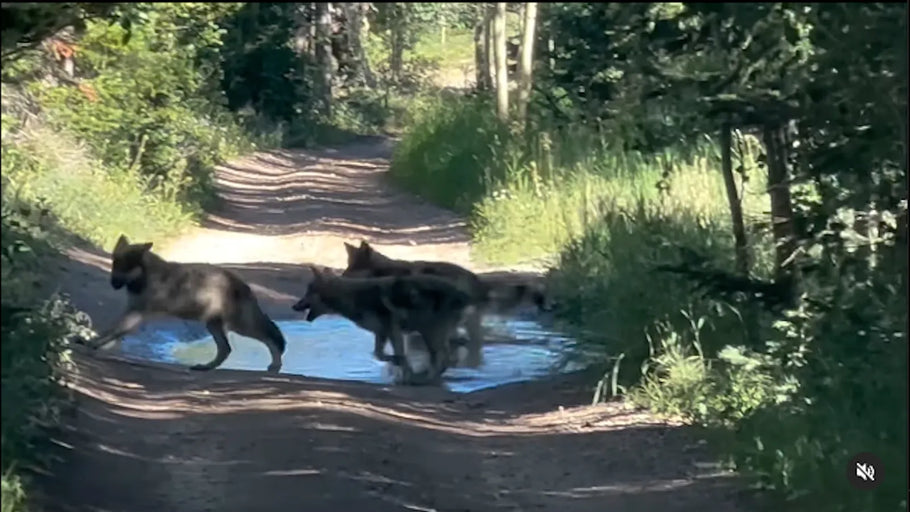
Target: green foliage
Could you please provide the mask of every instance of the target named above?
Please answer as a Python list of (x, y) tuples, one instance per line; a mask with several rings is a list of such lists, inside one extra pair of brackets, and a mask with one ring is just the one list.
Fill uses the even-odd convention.
[(110, 17), (117, 9), (119, 3), (79, 3), (59, 2), (53, 3), (24, 2), (20, 3), (3, 3), (2, 8), (3, 27), (2, 34), (2, 46), (4, 65), (20, 55), (21, 50), (38, 44), (64, 27), (74, 26), (80, 28), (84, 27), (86, 19), (92, 17)]
[(311, 87), (307, 74), (313, 65), (305, 55), (298, 55), (290, 45), (295, 35), (298, 5), (291, 3), (246, 3), (225, 22), (224, 44), (220, 51), (224, 73), (222, 84), (230, 108), (235, 111), (245, 108), (251, 108), (259, 115), (275, 122), (291, 123), (295, 118), (308, 113), (308, 97)]
[(134, 24), (128, 33), (122, 26), (90, 21), (79, 46), (78, 61), (83, 84), (79, 88), (35, 82), (30, 87), (56, 127), (71, 132), (88, 144), (107, 168), (138, 172), (150, 180), (149, 184), (174, 201), (199, 204), (211, 198), (211, 169), (217, 161), (250, 147), (239, 128), (225, 112), (219, 111), (221, 100), (212, 84), (217, 84), (220, 71), (200, 56), (209, 55), (218, 47), (222, 32), (217, 23), (231, 5), (186, 4), (156, 4), (141, 13), (142, 23)]
[(169, 197), (165, 188), (159, 187), (148, 193), (149, 179), (134, 172), (111, 172), (106, 170), (102, 163), (93, 159), (73, 141), (64, 134), (47, 128), (31, 128), (3, 143), (3, 157), (4, 195), (15, 196), (52, 214), (62, 229), (109, 250), (122, 232), (135, 239), (159, 240), (174, 235), (192, 223), (192, 212)]
[(503, 180), (509, 171), (503, 155), (509, 151), (510, 139), (509, 129), (492, 116), (489, 102), (481, 99), (457, 98), (441, 98), (419, 115), (396, 148), (390, 171), (391, 175), (406, 188), (423, 195), (441, 205), (463, 211), (469, 211), (472, 205), (489, 189), (491, 184)]
[[(7, 512), (26, 510), (27, 496), (19, 470), (24, 465), (39, 465), (45, 462), (36, 444), (46, 435), (46, 429), (56, 425), (66, 397), (60, 384), (68, 358), (65, 339), (73, 335), (90, 336), (88, 319), (58, 296), (44, 301), (37, 292), (42, 284), (42, 278), (47, 272), (45, 259), (51, 251), (45, 240), (48, 218), (42, 211), (8, 196), (8, 188), (5, 182), (3, 200), (0, 210), (0, 264), (3, 286), (0, 292), (0, 335), (3, 339), (1, 364), (2, 368), (2, 413), (0, 423), (0, 452), (2, 463), (2, 509)], [(17, 157), (4, 152), (3, 164), (7, 164), (7, 156)]]
[(680, 278), (655, 270), (659, 264), (683, 262), (692, 253), (708, 258), (716, 268), (732, 268), (732, 244), (728, 225), (720, 211), (701, 213), (681, 202), (671, 207), (641, 202), (627, 209), (615, 206), (605, 206), (600, 220), (590, 226), (583, 236), (573, 240), (562, 253), (553, 275), (555, 296), (561, 305), (560, 317), (571, 325), (578, 326), (579, 336), (590, 344), (599, 345), (606, 354), (625, 354), (622, 382), (632, 384), (639, 376), (637, 370), (650, 356), (648, 337), (660, 337), (653, 329), (655, 321), (662, 320), (666, 328), (677, 333), (690, 325), (688, 317), (679, 311), (686, 311), (690, 317), (712, 317), (711, 328), (700, 334), (701, 352), (713, 358), (726, 344), (742, 344), (746, 338), (741, 318), (736, 310), (712, 300), (692, 296), (692, 286)]
[[(487, 135), (492, 109), (480, 100), (438, 107), (404, 137), (392, 173), (412, 189), (442, 204), (472, 212), (472, 226), (479, 251), (489, 262), (506, 263), (560, 254), (551, 275), (563, 323), (603, 356), (605, 365), (622, 355), (619, 377), (632, 400), (656, 410), (714, 427), (721, 450), (740, 469), (797, 510), (811, 506), (834, 510), (905, 510), (906, 450), (907, 307), (906, 6), (895, 4), (824, 5), (820, 4), (579, 4), (542, 5), (540, 33), (555, 42), (552, 54), (540, 46), (530, 130), (520, 138), (503, 129), (496, 137)], [(735, 267), (727, 200), (719, 176), (718, 153), (703, 137), (717, 132), (723, 120), (743, 129), (784, 126), (792, 119), (788, 157), (798, 250), (791, 262), (799, 271), (797, 307), (782, 314), (761, 312), (744, 296), (729, 298), (695, 293), (691, 282), (656, 270), (656, 265), (693, 260), (732, 274)], [(744, 193), (746, 224), (753, 257), (750, 277), (768, 279), (773, 272), (767, 198), (762, 195), (764, 149), (737, 148), (733, 167)], [(856, 493), (842, 481), (847, 458), (860, 451), (872, 451), (884, 459), (888, 482), (875, 492)]]

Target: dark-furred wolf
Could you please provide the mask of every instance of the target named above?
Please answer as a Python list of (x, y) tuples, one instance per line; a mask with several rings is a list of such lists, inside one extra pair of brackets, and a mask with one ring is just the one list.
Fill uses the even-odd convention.
[(532, 304), (542, 311), (549, 311), (552, 307), (541, 285), (524, 282), (498, 282), (488, 278), (481, 278), (469, 270), (455, 264), (446, 262), (396, 260), (380, 253), (365, 241), (361, 241), (360, 247), (345, 243), (348, 259), (348, 266), (341, 275), (355, 277), (377, 277), (418, 275), (437, 276), (453, 282), (457, 287), (468, 292), (471, 297), (471, 303), (474, 307), (466, 313), (463, 323), (468, 336), (465, 366), (478, 368), (482, 363), (482, 349), (483, 341), (482, 316), (488, 313), (504, 313), (523, 305)]
[[(373, 333), (375, 338), (374, 355), (379, 360), (391, 362), (402, 370), (405, 381), (414, 384), (437, 381), (451, 363), (450, 340), (458, 324), (472, 308), (470, 295), (447, 280), (425, 275), (354, 278), (337, 276), (328, 272), (324, 273), (311, 266), (312, 278), (303, 297), (291, 307), (296, 311), (306, 313), (306, 320), (311, 322), (324, 314), (338, 314), (350, 320), (360, 327)], [(418, 332), (425, 342), (430, 358), (430, 369), (415, 375), (407, 359), (404, 344), (404, 333)], [(392, 340), (394, 356), (386, 356), (384, 349), (387, 340)]]
[(168, 316), (203, 322), (215, 341), (218, 353), (210, 362), (191, 366), (195, 370), (211, 370), (221, 365), (231, 352), (226, 330), (261, 341), (269, 348), (272, 359), (267, 371), (276, 373), (280, 370), (286, 341), (278, 327), (261, 309), (249, 285), (232, 272), (210, 264), (169, 262), (151, 252), (152, 243), (131, 244), (125, 236), (121, 234), (112, 253), (111, 286), (115, 289), (127, 288), (127, 310), (110, 330), (85, 344), (93, 348), (99, 348), (133, 331), (148, 319), (157, 316)]

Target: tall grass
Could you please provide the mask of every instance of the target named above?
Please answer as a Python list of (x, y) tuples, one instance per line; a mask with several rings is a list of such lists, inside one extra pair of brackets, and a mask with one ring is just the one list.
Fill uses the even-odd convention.
[(4, 195), (16, 196), (19, 200), (43, 207), (53, 215), (62, 229), (109, 250), (120, 234), (124, 233), (135, 240), (158, 240), (175, 235), (193, 224), (195, 211), (162, 192), (151, 190), (151, 184), (133, 171), (106, 168), (86, 151), (83, 146), (65, 134), (41, 124), (19, 132), (4, 144), (3, 173), (6, 182)]
[(490, 103), (482, 100), (460, 99), (441, 99), (427, 107), (425, 111), (415, 116), (415, 121), (396, 148), (390, 170), (391, 176), (405, 188), (421, 195), (443, 206), (468, 213), (474, 204), (491, 188), (492, 184), (503, 179), (507, 171), (507, 160), (503, 154), (511, 149), (508, 128), (489, 114)]

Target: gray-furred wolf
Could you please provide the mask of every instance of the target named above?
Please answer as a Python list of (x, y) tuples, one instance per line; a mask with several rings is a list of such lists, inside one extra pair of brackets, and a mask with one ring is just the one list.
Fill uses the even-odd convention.
[(146, 320), (155, 316), (168, 316), (203, 322), (215, 341), (218, 353), (210, 362), (191, 366), (195, 370), (211, 370), (221, 365), (231, 352), (226, 330), (259, 340), (267, 346), (273, 359), (267, 371), (276, 373), (280, 370), (286, 341), (278, 327), (261, 309), (249, 285), (232, 272), (210, 264), (169, 262), (151, 252), (152, 243), (131, 244), (125, 235), (120, 235), (112, 254), (111, 285), (114, 289), (127, 288), (127, 310), (110, 330), (85, 344), (93, 348), (102, 347), (136, 329)]
[(552, 307), (541, 285), (524, 282), (498, 282), (488, 278), (482, 278), (469, 270), (455, 264), (446, 262), (396, 260), (380, 253), (365, 241), (361, 241), (360, 247), (345, 243), (348, 259), (348, 265), (342, 275), (353, 277), (377, 277), (418, 275), (437, 276), (451, 281), (459, 288), (466, 291), (471, 297), (471, 303), (474, 307), (464, 316), (464, 326), (468, 336), (465, 366), (476, 367), (482, 365), (482, 349), (483, 341), (482, 316), (488, 313), (503, 313), (523, 305), (532, 304), (542, 311), (549, 311)]
[[(451, 363), (450, 340), (458, 324), (472, 308), (470, 295), (447, 280), (425, 275), (354, 278), (337, 276), (309, 266), (313, 276), (304, 295), (291, 309), (306, 313), (306, 320), (311, 322), (324, 314), (339, 314), (360, 327), (373, 333), (375, 338), (374, 355), (379, 360), (391, 362), (402, 370), (406, 382), (413, 384), (437, 381)], [(403, 335), (412, 332), (420, 333), (430, 355), (430, 369), (420, 374), (414, 373), (406, 357)], [(383, 351), (388, 339), (392, 341), (394, 356), (387, 356)]]

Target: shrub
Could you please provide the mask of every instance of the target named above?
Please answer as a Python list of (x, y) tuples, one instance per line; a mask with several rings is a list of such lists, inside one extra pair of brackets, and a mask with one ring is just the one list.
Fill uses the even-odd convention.
[(42, 260), (50, 248), (43, 240), (45, 217), (38, 210), (8, 197), (5, 186), (0, 221), (0, 269), (3, 286), (0, 292), (0, 332), (3, 342), (0, 346), (2, 373), (2, 394), (0, 422), (0, 453), (2, 464), (2, 509), (9, 512), (26, 510), (27, 489), (20, 468), (45, 463), (36, 445), (46, 434), (46, 430), (57, 425), (62, 407), (66, 404), (61, 381), (68, 358), (65, 340), (72, 335), (91, 336), (87, 317), (73, 309), (65, 298), (56, 296), (44, 301), (36, 292), (44, 268)]
[(391, 176), (403, 186), (443, 206), (466, 212), (495, 184), (504, 180), (508, 172), (509, 156), (515, 156), (515, 150), (510, 145), (511, 137), (507, 128), (490, 114), (491, 105), (485, 100), (473, 98), (441, 98), (417, 117), (395, 150), (390, 170)]

